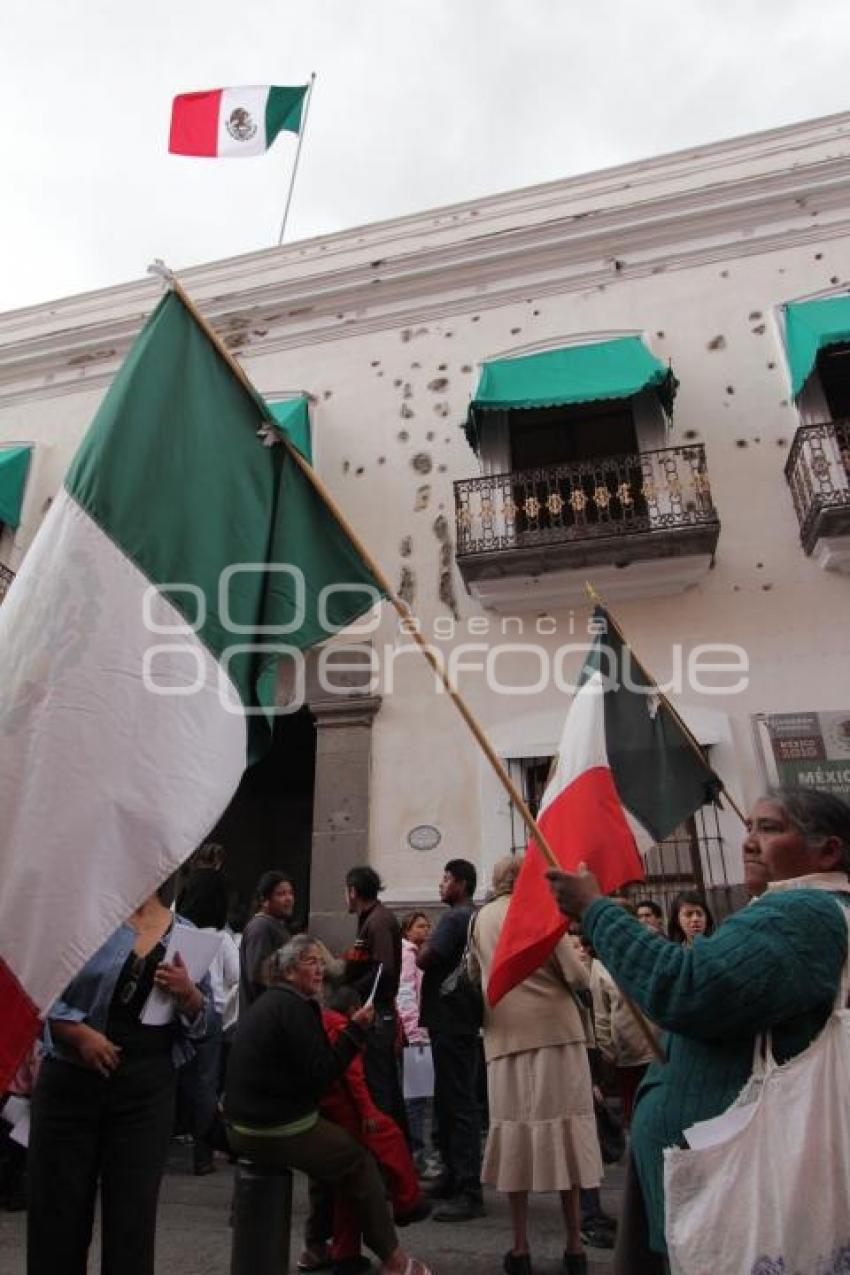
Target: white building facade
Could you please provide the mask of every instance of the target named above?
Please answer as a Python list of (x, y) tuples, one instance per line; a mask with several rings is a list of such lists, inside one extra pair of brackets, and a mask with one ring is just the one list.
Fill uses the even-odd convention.
[[(587, 638), (589, 579), (604, 597), (642, 660), (670, 693), (730, 790), (744, 804), (797, 759), (838, 791), (850, 791), (850, 113), (190, 269), (180, 278), (267, 399), (309, 396), (314, 464), (451, 669), (494, 745), (533, 800), (555, 750)], [(509, 802), (446, 696), (387, 606), (348, 640), (371, 676), (311, 668), (308, 709), (316, 733), (304, 861), (312, 864), (312, 902), (332, 931), (346, 865), (369, 859), (387, 881), (387, 900), (399, 905), (433, 900), (442, 865), (450, 857), (470, 857), (485, 880), (496, 858), (523, 842)], [(14, 446), (31, 447), (18, 524), (0, 533), (0, 562), (7, 578), (19, 565), (110, 380), (159, 295), (155, 279), (0, 315), (0, 473)], [(721, 909), (741, 876), (741, 824), (729, 808), (700, 816), (651, 866), (660, 894), (692, 880), (711, 891)], [(562, 351), (565, 378), (546, 400), (481, 402), (476, 455), (462, 429), (484, 369), (495, 364), (528, 389), (535, 357)], [(583, 350), (606, 345), (608, 398), (583, 382)], [(617, 353), (640, 343), (656, 381), (627, 385)], [(286, 861), (287, 813), (271, 833), (270, 862)], [(671, 418), (657, 386), (669, 367), (679, 383)]]

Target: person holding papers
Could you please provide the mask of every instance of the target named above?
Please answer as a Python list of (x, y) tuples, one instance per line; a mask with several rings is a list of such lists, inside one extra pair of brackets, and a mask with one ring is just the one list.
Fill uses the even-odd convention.
[[(212, 1004), (207, 976), (195, 984), (179, 951), (164, 960), (176, 917), (154, 893), (100, 947), (49, 1010), (45, 1031), (45, 1056), (33, 1096), (29, 1154), (29, 1195), (27, 1275), (84, 1275), (92, 1233), (96, 1191), (100, 1184), (102, 1223), (101, 1275), (153, 1275), (157, 1200), (173, 1124), (177, 1068), (192, 1056), (192, 1040), (204, 1037)], [(153, 1025), (144, 1022), (146, 1003), (155, 991), (165, 1003)]]
[[(367, 1083), (375, 1103), (397, 1123), (407, 1137), (409, 1133), (402, 1089), (400, 1049), (401, 1031), (395, 1003), (399, 985), (402, 952), (400, 924), (392, 911), (379, 901), (378, 895), (384, 888), (379, 876), (373, 868), (362, 865), (350, 868), (346, 875), (346, 901), (349, 913), (357, 916), (357, 936), (353, 945), (342, 955), (346, 963), (344, 981), (355, 989), (364, 1001), (373, 994), (376, 1019), (367, 1041), (364, 1063)], [(381, 975), (373, 993), (372, 982), (379, 970)]]
[[(424, 912), (415, 911), (408, 914), (401, 922), (402, 944), (402, 955), (397, 1007), (405, 1042), (403, 1072), (405, 1105), (410, 1135), (410, 1143), (417, 1169), (422, 1174), (432, 1171), (426, 1156), (426, 1117), (429, 1098), (433, 1098), (433, 1066), (428, 1032), (420, 1023), (420, 1003), (423, 972), (416, 966), (416, 958), (431, 932), (431, 922)], [(411, 1096), (409, 1090), (416, 1090), (416, 1096)]]

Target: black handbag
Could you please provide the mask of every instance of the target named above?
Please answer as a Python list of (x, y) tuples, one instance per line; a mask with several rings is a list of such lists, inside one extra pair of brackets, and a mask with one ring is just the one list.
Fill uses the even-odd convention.
[(594, 1097), (594, 1105), (598, 1137), (603, 1163), (608, 1164), (614, 1164), (619, 1162), (625, 1153), (626, 1145), (625, 1131), (622, 1122), (605, 1101), (600, 1101)]
[(440, 986), (439, 993), (442, 1003), (451, 1008), (452, 1014), (468, 1023), (473, 1030), (479, 1030), (483, 1026), (484, 1006), (483, 994), (480, 981), (470, 975), (468, 967), (468, 957), (476, 916), (474, 912), (470, 919), (465, 947), (461, 957), (454, 969), (445, 977)]

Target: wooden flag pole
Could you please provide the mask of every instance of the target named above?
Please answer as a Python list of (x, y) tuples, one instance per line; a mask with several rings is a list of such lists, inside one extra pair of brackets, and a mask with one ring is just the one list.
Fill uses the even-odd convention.
[(547, 840), (500, 758), (493, 749), (477, 720), (447, 674), (442, 662), (420, 632), (415, 618), (408, 604), (395, 593), (387, 576), (349, 523), (329, 490), (309, 464), (287, 440), (283, 440), (289, 454), (311, 483), (350, 540), (405, 625), (405, 631), (411, 636), (446, 691), (480, 747), (517, 810), (529, 834), (534, 838), (550, 867), (561, 871), (561, 866)]
[[(386, 574), (350, 524), (324, 481), (280, 432), (277, 423), (269, 415), (268, 422), (278, 435), (290, 458), (296, 463), (356, 550), (397, 612), (482, 750), (521, 818), (529, 834), (535, 840), (549, 867), (562, 872), (562, 867), (522, 796), (469, 708), (449, 678), (441, 662), (421, 634), (408, 604), (396, 594)], [(174, 275), (158, 262), (151, 270), (162, 277), (179, 297), (249, 394), (257, 401), (263, 401), (242, 367), (197, 307)], [(624, 1000), (655, 1057), (663, 1062), (664, 1056), (645, 1017), (631, 999), (624, 995)]]
[(282, 219), (278, 242), (278, 246), (282, 245), (291, 204), (294, 187), (301, 151), (303, 139), (306, 129), (309, 110), (316, 78), (316, 73), (312, 71), (307, 92), (305, 104), (298, 135), (298, 141)]
[[(586, 592), (592, 601), (604, 608), (610, 622), (624, 644), (628, 647), (635, 664), (656, 692), (660, 700), (667, 708), (682, 731), (692, 749), (709, 770), (708, 764), (703, 749), (675, 707), (663, 691), (657, 685), (656, 681), (636, 655), (632, 644), (625, 636), (622, 629), (605, 602), (588, 580), (585, 585)], [(730, 806), (746, 826), (747, 819), (744, 813), (729, 791), (722, 779), (716, 775), (721, 789)]]
[[(298, 464), (350, 540), (404, 622), (431, 667), (441, 682), (484, 753), (521, 817), (529, 834), (533, 837), (550, 867), (558, 871), (563, 870), (552, 849), (511, 778), (474, 716), (453, 684), (430, 646), (421, 635), (409, 606), (395, 594), (387, 577), (349, 523), (330, 492), (312, 468), (286, 439), (282, 439), (291, 458)], [(628, 995), (618, 988), (626, 1006), (656, 1060), (664, 1062), (665, 1056), (652, 1030), (651, 1025), (638, 1006)]]
[[(501, 760), (493, 749), (476, 719), (446, 673), (441, 661), (423, 637), (408, 604), (396, 594), (387, 576), (349, 522), (325, 483), (308, 463), (280, 432), (277, 423), (269, 416), (269, 421), (292, 460), (296, 463), (346, 535), (402, 620), (484, 753), (517, 810), (530, 835), (534, 838), (549, 865), (561, 871), (561, 865)], [(244, 370), (173, 274), (159, 263), (151, 270), (164, 278), (211, 341), (241, 383), (256, 400), (260, 397)]]

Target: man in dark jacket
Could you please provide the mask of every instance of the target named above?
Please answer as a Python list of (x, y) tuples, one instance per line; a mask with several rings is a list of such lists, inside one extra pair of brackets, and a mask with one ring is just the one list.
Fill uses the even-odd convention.
[(407, 1121), (401, 1084), (398, 1045), (399, 1033), (395, 1004), (401, 969), (401, 934), (399, 922), (391, 911), (378, 900), (378, 893), (383, 888), (377, 872), (368, 866), (358, 866), (349, 870), (346, 877), (348, 911), (357, 915), (357, 937), (353, 946), (344, 954), (346, 962), (345, 982), (357, 990), (364, 1004), (370, 994), (380, 966), (381, 972), (374, 999), (375, 1021), (367, 1041), (364, 1060), (367, 1083), (375, 1103), (407, 1133)]
[(244, 929), (240, 946), (239, 1013), (240, 1021), (250, 1005), (263, 993), (265, 985), (262, 979), (263, 964), (274, 951), (287, 943), (291, 937), (291, 924), (295, 903), (294, 888), (291, 878), (283, 871), (271, 870), (262, 875), (257, 886), (259, 909)]
[(430, 1197), (446, 1201), (432, 1216), (434, 1221), (447, 1222), (466, 1221), (484, 1214), (480, 1172), (481, 1156), (477, 1085), (480, 1048), (478, 1027), (440, 995), (440, 986), (460, 961), (466, 945), (477, 879), (475, 866), (462, 858), (447, 862), (439, 887), (441, 901), (449, 908), (417, 956), (417, 964), (424, 972), (421, 993), (420, 1023), (428, 1029), (431, 1042), (435, 1079), (434, 1106), (440, 1149), (446, 1171), (429, 1191)]

